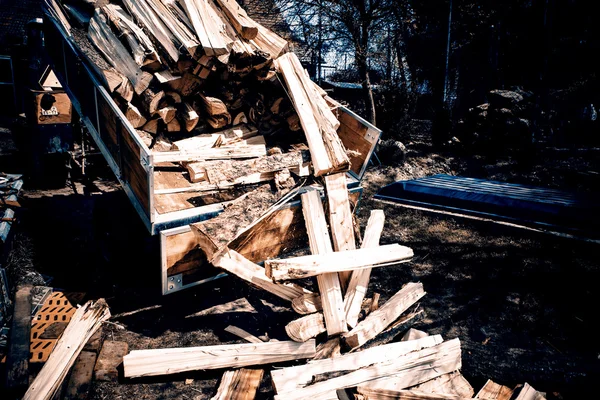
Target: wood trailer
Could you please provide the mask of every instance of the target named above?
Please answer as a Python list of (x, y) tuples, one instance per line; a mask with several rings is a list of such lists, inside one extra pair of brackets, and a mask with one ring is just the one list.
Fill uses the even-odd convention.
[[(155, 165), (169, 160), (170, 152), (156, 152), (149, 149), (102, 84), (88, 60), (58, 22), (47, 13), (44, 17), (45, 40), (54, 72), (68, 95), (75, 110), (119, 182), (150, 234), (160, 236), (162, 294), (170, 294), (226, 275), (220, 274), (198, 279), (198, 271), (206, 262), (202, 263), (203, 258), (189, 224), (215, 217), (223, 210), (223, 202), (199, 206), (195, 206), (187, 200), (194, 196), (190, 183), (184, 179), (172, 180), (168, 177), (155, 171)], [(381, 131), (342, 105), (339, 115), (340, 125), (338, 134), (349, 152), (352, 168), (348, 173), (348, 184), (352, 200), (357, 206), (362, 190), (360, 182), (379, 139)], [(252, 240), (240, 239), (237, 251), (256, 262), (275, 256), (282, 248), (287, 248), (304, 230), (299, 202), (289, 203), (272, 216), (273, 227), (252, 236)], [(170, 194), (172, 188), (182, 189)], [(184, 189), (190, 185), (190, 192)]]

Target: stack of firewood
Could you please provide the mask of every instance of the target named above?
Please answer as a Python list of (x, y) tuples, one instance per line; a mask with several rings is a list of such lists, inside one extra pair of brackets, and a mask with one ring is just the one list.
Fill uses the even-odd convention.
[[(242, 183), (254, 183), (273, 179), (274, 172), (284, 168), (303, 175), (312, 172), (317, 176), (348, 170), (350, 166), (349, 157), (336, 132), (340, 124), (333, 110), (339, 105), (311, 80), (286, 40), (252, 20), (234, 0), (123, 0), (120, 4), (103, 1), (71, 1), (64, 5), (47, 0), (47, 7), (74, 40), (139, 135), (153, 152), (170, 152), (156, 161), (179, 162), (186, 166), (192, 182), (208, 182), (210, 188)], [(209, 171), (220, 170), (252, 170), (264, 176), (246, 181), (239, 176), (220, 181)], [(214, 163), (205, 165), (206, 160), (230, 160), (243, 160), (252, 159), (252, 164), (218, 165)], [(199, 161), (202, 165), (189, 165)], [(85, 17), (86, 6), (89, 18)]]

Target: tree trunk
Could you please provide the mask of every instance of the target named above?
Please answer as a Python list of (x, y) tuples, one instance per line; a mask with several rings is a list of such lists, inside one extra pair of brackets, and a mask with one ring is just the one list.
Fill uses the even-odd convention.
[(375, 104), (369, 76), (368, 65), (368, 51), (369, 37), (368, 24), (363, 24), (360, 33), (360, 42), (356, 44), (356, 54), (355, 58), (360, 77), (362, 81), (363, 95), (365, 105), (367, 120), (376, 126), (376, 115)]

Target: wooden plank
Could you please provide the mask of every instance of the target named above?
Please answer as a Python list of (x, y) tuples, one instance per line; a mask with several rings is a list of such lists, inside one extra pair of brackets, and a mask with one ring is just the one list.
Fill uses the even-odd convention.
[(189, 371), (199, 370), (229, 368), (237, 368), (254, 365), (268, 364), (294, 360), (298, 360), (313, 357), (315, 353), (315, 340), (304, 343), (299, 343), (288, 341), (210, 346), (165, 349), (137, 350), (131, 351), (124, 359), (124, 371), (127, 378), (173, 374)]
[(514, 391), (508, 387), (496, 383), (489, 379), (488, 380), (475, 397), (479, 399), (486, 400), (510, 400), (512, 397)]
[(257, 24), (258, 31), (257, 36), (250, 42), (252, 43), (261, 50), (266, 53), (269, 54), (272, 59), (275, 59), (288, 50), (288, 43), (286, 40), (260, 24)]
[(442, 394), (454, 396), (461, 398), (473, 398), (474, 394), (473, 388), (460, 372), (456, 371), (451, 373), (442, 375), (434, 379), (427, 381), (415, 386), (408, 388), (408, 390), (432, 394)]
[(111, 316), (105, 301), (102, 299), (97, 301), (89, 301), (77, 310), (72, 317), (70, 322), (62, 336), (58, 341), (49, 358), (23, 397), (24, 400), (41, 399), (51, 399), (57, 392), (70, 368), (74, 363), (82, 348), (102, 323)]
[(286, 325), (285, 329), (288, 337), (297, 342), (304, 342), (326, 331), (325, 322), (322, 313), (314, 313), (292, 321)]
[(301, 82), (299, 79), (289, 58), (294, 56), (285, 55), (276, 59), (275, 64), (278, 70), (283, 76), (288, 88), (293, 103), (300, 120), (310, 151), (315, 175), (320, 176), (334, 171), (336, 167), (333, 162), (329, 157), (318, 123), (314, 116), (309, 98), (304, 90)]
[(226, 271), (251, 284), (269, 292), (285, 300), (289, 301), (303, 294), (309, 292), (297, 285), (273, 283), (264, 273), (265, 269), (249, 261), (233, 250), (229, 250), (221, 256), (213, 261), (213, 265)]
[(411, 328), (402, 336), (401, 341), (413, 340), (428, 336), (426, 332), (412, 328)]
[[(328, 231), (322, 203), (318, 191), (312, 190), (304, 193), (301, 196), (303, 214), (309, 239), (309, 246), (313, 255), (326, 255), (333, 252), (332, 246)], [(339, 334), (347, 331), (344, 312), (343, 311), (343, 301), (341, 288), (338, 275), (336, 273), (318, 274), (317, 281), (322, 301), (322, 305), (326, 328), (329, 336)]]
[(215, 2), (219, 5), (236, 31), (242, 38), (250, 40), (255, 38), (258, 33), (258, 26), (247, 14), (245, 10), (234, 0), (216, 0)]
[[(329, 207), (329, 224), (333, 241), (334, 251), (340, 251), (352, 250), (356, 249), (352, 213), (349, 200), (347, 183), (345, 172), (336, 174), (325, 176), (325, 185)], [(348, 286), (352, 272), (338, 272), (342, 289), (345, 291)]]
[(300, 279), (321, 274), (345, 271), (350, 271), (363, 268), (371, 268), (397, 264), (410, 261), (413, 255), (412, 249), (398, 244), (391, 244), (373, 248), (366, 248), (321, 254), (304, 256), (282, 259), (265, 260), (266, 275), (277, 281), (293, 279)]
[(92, 384), (94, 367), (98, 354), (93, 351), (87, 351), (83, 350), (77, 358), (73, 366), (68, 383), (63, 396), (63, 400), (84, 400), (88, 399), (89, 394)]
[(338, 135), (344, 146), (348, 151), (352, 171), (359, 177), (366, 168), (372, 154), (379, 140), (381, 132), (374, 127), (365, 125), (359, 118), (343, 108), (338, 108), (337, 116), (340, 122), (340, 126), (337, 131)]
[(6, 360), (6, 387), (15, 396), (20, 397), (24, 392), (29, 384), (30, 333), (31, 327), (31, 297), (32, 285), (27, 285), (19, 288), (15, 295), (13, 317), (11, 325), (8, 352)]
[(308, 386), (313, 380), (314, 376), (343, 371), (350, 372), (377, 363), (381, 363), (394, 360), (411, 352), (438, 345), (443, 341), (441, 335), (437, 335), (426, 338), (409, 342), (401, 342), (380, 346), (367, 350), (359, 352), (345, 354), (338, 357), (326, 359), (309, 361), (307, 364), (274, 370), (271, 373), (273, 384), (277, 394), (281, 395), (285, 393), (290, 393)]
[(228, 53), (228, 45), (231, 40), (223, 34), (220, 28), (216, 25), (215, 21), (219, 19), (211, 7), (203, 0), (183, 0), (182, 4), (189, 19), (190, 20), (203, 48), (204, 53), (209, 56), (220, 56)]
[(98, 381), (117, 382), (119, 375), (118, 368), (128, 351), (128, 345), (126, 342), (118, 341), (113, 341), (105, 340), (94, 369), (94, 375), (96, 380)]
[[(371, 271), (371, 267), (352, 271), (351, 276), (345, 296), (344, 303), (347, 323), (352, 329), (356, 326), (360, 312), (362, 302), (365, 297), (368, 287)], [(379, 246), (379, 242), (385, 219), (385, 215), (383, 210), (372, 210), (367, 224), (361, 248), (374, 248)]]
[(235, 371), (226, 371), (223, 375), (218, 389), (216, 395), (211, 398), (211, 400), (253, 400), (260, 385), (264, 371), (261, 369), (247, 369), (243, 368)]
[(370, 314), (353, 329), (349, 332), (343, 335), (344, 342), (351, 348), (359, 347), (382, 332), (385, 328), (395, 321), (398, 317), (418, 300), (426, 294), (421, 283), (408, 283), (385, 303), (382, 307)]
[(244, 330), (240, 328), (235, 326), (229, 325), (224, 330), (247, 341), (247, 342), (254, 343), (262, 343), (263, 341), (257, 337)]
[(530, 385), (526, 382), (523, 387), (520, 391), (519, 394), (515, 400), (545, 400), (545, 396), (541, 394), (541, 393), (537, 391)]
[(138, 144), (127, 129), (125, 125), (121, 124), (121, 131), (120, 150), (122, 163), (121, 170), (124, 180), (129, 183), (132, 190), (139, 203), (149, 217), (155, 210), (150, 210), (151, 198), (150, 188), (148, 182), (151, 177), (141, 164), (140, 158), (143, 150)]

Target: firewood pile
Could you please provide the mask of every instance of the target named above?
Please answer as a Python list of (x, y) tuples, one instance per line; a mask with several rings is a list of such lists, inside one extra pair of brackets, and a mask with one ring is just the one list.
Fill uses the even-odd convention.
[(183, 0), (175, 1), (149, 0), (113, 2), (101, 1), (69, 1), (62, 5), (53, 0), (47, 0), (47, 8), (55, 20), (59, 21), (114, 99), (146, 145), (157, 155), (154, 160), (182, 167), (182, 172), (196, 191), (222, 189), (272, 180), (283, 185), (293, 184), (294, 178), (312, 173), (316, 176), (349, 170), (351, 161), (337, 133), (340, 123), (336, 117), (337, 103), (312, 81), (286, 40), (252, 20), (234, 0)]

